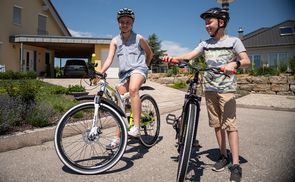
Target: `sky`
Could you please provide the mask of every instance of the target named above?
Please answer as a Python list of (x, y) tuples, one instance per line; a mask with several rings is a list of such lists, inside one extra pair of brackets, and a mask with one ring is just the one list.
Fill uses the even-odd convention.
[[(222, 7), (214, 0), (82, 0), (51, 0), (73, 37), (82, 37), (111, 38), (119, 34), (118, 24), (116, 18), (116, 14), (118, 10), (125, 7), (130, 8), (135, 12), (136, 19), (133, 28), (134, 32), (139, 33), (147, 39), (151, 34), (155, 33), (161, 43), (162, 50), (167, 50), (168, 55), (173, 56), (185, 53), (190, 51), (196, 47), (200, 41), (208, 39), (209, 37), (205, 29), (204, 22), (199, 15), (211, 7)], [(244, 31), (244, 35), (263, 27), (271, 27), (290, 19), (295, 20), (295, 0), (235, 0), (229, 5), (230, 21), (227, 27), (228, 35), (237, 36), (237, 32), (240, 26)]]

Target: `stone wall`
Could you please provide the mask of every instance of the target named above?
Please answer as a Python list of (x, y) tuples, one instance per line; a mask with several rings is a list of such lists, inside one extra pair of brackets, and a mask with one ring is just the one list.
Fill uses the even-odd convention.
[(256, 93), (268, 94), (287, 95), (295, 95), (295, 76), (290, 75), (270, 76), (256, 76), (242, 75), (238, 75), (238, 86), (240, 90), (243, 90)]
[[(287, 95), (295, 95), (295, 76), (294, 76), (286, 74), (285, 75), (275, 76), (257, 76), (241, 75), (237, 75), (238, 81), (238, 88), (241, 90), (254, 93), (268, 94)], [(171, 84), (181, 80), (181, 81), (185, 81), (189, 78), (180, 76), (174, 77), (168, 77), (164, 76), (167, 74), (150, 74), (149, 77), (150, 80), (163, 84)]]

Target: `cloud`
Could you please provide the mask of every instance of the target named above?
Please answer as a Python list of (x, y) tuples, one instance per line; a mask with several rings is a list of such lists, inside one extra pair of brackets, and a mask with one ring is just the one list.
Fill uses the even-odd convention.
[(83, 37), (98, 38), (111, 38), (114, 36), (110, 35), (96, 35), (92, 33), (88, 32), (81, 32), (73, 30), (69, 28), (68, 29), (69, 31), (73, 37)]
[(73, 37), (93, 37), (93, 35), (91, 33), (87, 32), (81, 32), (75, 31), (71, 29), (68, 28), (69, 31)]
[(178, 43), (171, 41), (162, 41), (161, 44), (161, 49), (163, 50), (167, 50), (167, 54), (170, 56), (175, 56), (183, 54), (192, 51), (189, 48), (183, 47)]

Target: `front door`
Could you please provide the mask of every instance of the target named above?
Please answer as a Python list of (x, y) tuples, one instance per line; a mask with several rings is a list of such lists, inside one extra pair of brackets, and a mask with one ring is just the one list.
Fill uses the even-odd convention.
[(23, 68), (22, 70), (26, 72), (29, 71), (34, 71), (34, 52), (31, 50), (24, 49), (23, 58), (24, 60), (23, 64)]

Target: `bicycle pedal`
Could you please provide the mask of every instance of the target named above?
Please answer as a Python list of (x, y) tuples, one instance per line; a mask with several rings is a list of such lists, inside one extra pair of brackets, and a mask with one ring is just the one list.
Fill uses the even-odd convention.
[(173, 114), (168, 114), (166, 117), (166, 123), (171, 125), (175, 125), (174, 124), (177, 120), (176, 116)]

